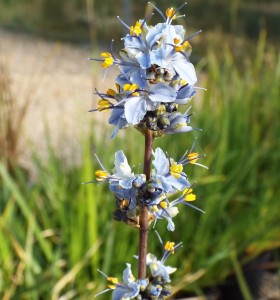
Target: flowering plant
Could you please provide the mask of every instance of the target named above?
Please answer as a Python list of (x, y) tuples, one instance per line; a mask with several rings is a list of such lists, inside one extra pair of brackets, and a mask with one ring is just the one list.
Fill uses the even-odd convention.
[[(164, 265), (166, 259), (177, 248), (182, 245), (167, 242), (164, 248), (163, 258), (158, 261), (155, 255), (147, 253), (148, 233), (151, 222), (155, 228), (157, 220), (167, 219), (167, 229), (171, 231), (175, 230), (173, 219), (179, 212), (178, 205), (182, 203), (197, 210), (203, 211), (190, 203), (196, 199), (193, 189), (183, 168), (187, 164), (204, 166), (197, 162), (202, 156), (193, 150), (187, 151), (180, 160), (176, 161), (160, 148), (152, 149), (152, 143), (154, 138), (170, 134), (182, 133), (195, 130), (190, 124), (190, 117), (189, 108), (183, 114), (178, 110), (179, 106), (188, 104), (199, 88), (195, 86), (197, 79), (195, 69), (189, 58), (191, 51), (190, 39), (201, 31), (197, 32), (185, 38), (185, 31), (182, 25), (172, 25), (173, 20), (183, 16), (177, 16), (178, 11), (184, 7), (186, 2), (176, 10), (168, 7), (164, 15), (155, 5), (148, 3), (162, 16), (163, 22), (153, 26), (147, 24), (153, 13), (144, 19), (139, 20), (132, 26), (128, 26), (118, 17), (119, 21), (127, 28), (128, 34), (123, 38), (124, 46), (118, 56), (114, 53), (112, 41), (110, 52), (101, 52), (101, 59), (91, 58), (92, 60), (99, 61), (106, 72), (114, 65), (119, 67), (120, 72), (116, 79), (116, 90), (108, 89), (106, 93), (96, 92), (99, 97), (98, 108), (91, 110), (100, 112), (111, 110), (109, 123), (115, 127), (111, 136), (113, 138), (117, 135), (118, 131), (131, 125), (144, 134), (145, 142), (144, 170), (138, 173), (134, 173), (127, 160), (126, 156), (122, 150), (115, 153), (114, 170), (108, 171), (96, 155), (101, 168), (95, 172), (96, 178), (93, 182), (107, 182), (110, 190), (114, 195), (116, 200), (116, 209), (113, 215), (115, 220), (121, 221), (139, 229), (138, 280), (133, 276), (129, 262), (123, 273), (123, 282), (121, 283), (115, 278), (109, 277), (100, 271), (110, 283), (109, 288), (102, 292), (113, 290), (112, 300), (139, 299), (162, 299), (171, 294), (170, 274), (177, 270)], [(147, 278), (146, 271), (147, 265), (150, 270), (151, 275)], [(163, 245), (161, 238), (157, 232), (161, 244)]]

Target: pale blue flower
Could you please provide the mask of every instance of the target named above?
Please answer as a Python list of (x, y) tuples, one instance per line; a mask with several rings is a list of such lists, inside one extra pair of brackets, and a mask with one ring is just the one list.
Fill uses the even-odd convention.
[(127, 268), (124, 270), (123, 275), (123, 282), (117, 284), (115, 289), (113, 291), (112, 296), (112, 300), (126, 300), (135, 298), (139, 294), (140, 290), (140, 285), (139, 281), (136, 281), (135, 278), (132, 273), (131, 269), (131, 265), (127, 262)]
[(139, 96), (133, 94), (126, 99), (124, 106), (125, 113), (125, 117), (128, 123), (134, 125), (138, 124), (144, 117), (147, 111), (154, 111), (158, 105), (162, 102), (164, 103), (169, 102), (173, 102), (176, 98), (177, 95), (175, 90), (173, 88), (166, 85), (162, 83), (157, 83), (150, 86), (149, 91), (139, 91)]
[(158, 258), (154, 255), (149, 253), (148, 255), (147, 253), (146, 261), (147, 265), (150, 269), (151, 273), (153, 277), (157, 277), (158, 276), (163, 277), (165, 282), (171, 282), (169, 275), (170, 274), (174, 273), (177, 269), (178, 268), (173, 268), (169, 266), (165, 266), (163, 262), (159, 260), (156, 259)]
[(179, 112), (175, 112), (171, 114), (170, 115), (169, 119), (170, 121), (170, 125), (166, 128), (164, 129), (164, 133), (167, 134), (172, 134), (188, 132), (195, 130), (200, 130), (189, 125), (190, 121), (190, 117), (191, 115), (186, 113), (184, 114), (183, 114)]
[(128, 189), (132, 187), (132, 183), (135, 178), (136, 178), (134, 174), (134, 173), (131, 172), (131, 168), (128, 163), (127, 159), (122, 150), (119, 151), (115, 153), (115, 163), (114, 161), (115, 168), (114, 172), (115, 172), (112, 176), (117, 180), (113, 179), (110, 183), (114, 183), (118, 182), (118, 185), (124, 188), (124, 189)]
[(179, 166), (172, 158), (167, 157), (160, 147), (153, 151), (154, 160), (152, 162), (154, 169), (152, 175), (152, 179), (154, 180), (156, 187), (158, 187), (169, 193), (175, 190), (181, 191), (191, 185), (187, 179), (187, 175), (183, 171), (179, 171), (173, 170), (173, 166)]
[(184, 105), (188, 103), (193, 96), (194, 96), (196, 92), (193, 85), (188, 84), (184, 86), (183, 86), (178, 90), (176, 99), (175, 101), (176, 103)]
[(96, 180), (99, 182), (108, 181), (110, 185), (114, 185), (119, 186), (124, 189), (128, 189), (132, 188), (132, 183), (136, 178), (136, 177), (133, 172), (132, 174), (131, 168), (128, 163), (127, 159), (122, 150), (121, 150), (115, 153), (115, 159), (114, 163), (115, 167), (113, 171), (113, 174), (110, 174), (102, 164), (97, 155), (95, 155), (102, 169), (103, 170), (98, 170), (95, 172), (96, 176)]
[(138, 296), (141, 290), (145, 290), (148, 285), (148, 279), (146, 279), (136, 280), (132, 273), (131, 269), (131, 265), (127, 262), (126, 266), (126, 268), (123, 272), (123, 282), (119, 282), (117, 278), (107, 276), (106, 274), (99, 270), (98, 270), (103, 276), (107, 278), (109, 284), (108, 288), (95, 295), (95, 297), (108, 291), (114, 290), (113, 291), (112, 296), (112, 300), (126, 300), (133, 299)]

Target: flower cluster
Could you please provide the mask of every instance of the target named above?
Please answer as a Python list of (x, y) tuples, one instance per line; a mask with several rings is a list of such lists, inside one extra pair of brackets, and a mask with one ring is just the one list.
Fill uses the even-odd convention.
[[(177, 205), (183, 203), (200, 211), (202, 211), (188, 202), (196, 201), (196, 197), (186, 175), (183, 170), (183, 167), (188, 164), (195, 164), (205, 167), (197, 162), (200, 157), (197, 152), (186, 151), (182, 158), (177, 162), (172, 158), (165, 154), (161, 148), (156, 148), (153, 152), (153, 160), (152, 162), (153, 168), (151, 172), (150, 180), (146, 181), (146, 174), (134, 174), (129, 164), (125, 155), (122, 150), (115, 153), (114, 169), (110, 173), (96, 156), (101, 168), (95, 172), (97, 182), (102, 182), (107, 181), (109, 184), (109, 189), (115, 194), (117, 210), (114, 213), (114, 218), (119, 221), (122, 221), (135, 227), (139, 227), (139, 207), (144, 205), (149, 209), (149, 220), (155, 222), (159, 219), (166, 219), (168, 222), (167, 229), (171, 231), (175, 231), (175, 226), (172, 220), (179, 212)], [(170, 196), (180, 194), (176, 200), (169, 201)]]
[(111, 44), (111, 51), (101, 53), (101, 59), (91, 58), (101, 62), (102, 68), (109, 69), (114, 65), (119, 66), (120, 72), (116, 79), (116, 90), (108, 89), (106, 93), (96, 93), (99, 95), (98, 108), (91, 111), (101, 111), (113, 110), (108, 122), (116, 127), (111, 137), (116, 135), (119, 130), (125, 128), (129, 125), (133, 125), (142, 132), (147, 128), (153, 131), (156, 137), (164, 135), (190, 131), (195, 129), (189, 125), (190, 117), (188, 110), (184, 113), (178, 112), (178, 105), (186, 105), (196, 92), (195, 84), (197, 80), (195, 69), (189, 58), (191, 51), (190, 39), (200, 31), (186, 38), (183, 25), (172, 25), (171, 22), (176, 18), (176, 14), (185, 4), (178, 9), (168, 8), (165, 15), (151, 3), (150, 3), (160, 14), (165, 22), (153, 26), (146, 24), (151, 15), (145, 19), (137, 21), (134, 26), (129, 26), (119, 19), (129, 32), (123, 39), (124, 47), (117, 56), (113, 51), (113, 44)]
[[(176, 243), (168, 241), (164, 246), (161, 239), (156, 231), (164, 252), (162, 257), (159, 261), (156, 256), (150, 253), (147, 254), (146, 259), (146, 264), (150, 271), (150, 275), (149, 278), (136, 280), (131, 270), (131, 264), (127, 263), (126, 268), (123, 272), (122, 283), (117, 278), (108, 276), (100, 270), (97, 270), (108, 280), (108, 288), (95, 295), (97, 296), (111, 290), (113, 291), (112, 296), (112, 300), (124, 300), (135, 299), (140, 300), (159, 299), (163, 299), (171, 294), (172, 288), (169, 283), (171, 282), (169, 275), (175, 272), (178, 269), (165, 265), (166, 259), (178, 248), (182, 246), (182, 243), (174, 244)], [(138, 259), (138, 256), (134, 257)]]
[[(113, 50), (113, 40), (109, 52), (103, 52), (100, 59), (92, 58), (92, 60), (99, 61), (106, 72), (113, 66), (118, 66), (120, 71), (115, 81), (116, 88), (110, 88), (104, 93), (95, 90), (99, 97), (97, 109), (90, 110), (102, 112), (110, 110), (109, 124), (115, 127), (111, 137), (115, 137), (119, 130), (127, 128), (130, 124), (145, 135), (145, 148), (144, 171), (137, 174), (129, 164), (125, 155), (122, 150), (115, 153), (114, 167), (112, 171), (106, 169), (96, 155), (101, 168), (95, 172), (96, 179), (90, 182), (107, 183), (116, 200), (116, 209), (113, 214), (114, 219), (139, 229), (139, 246), (138, 269), (139, 278), (137, 281), (131, 272), (131, 265), (127, 262), (122, 282), (101, 272), (109, 282), (108, 288), (102, 293), (113, 289), (112, 300), (126, 300), (130, 299), (145, 300), (163, 299), (171, 294), (170, 274), (177, 270), (164, 264), (166, 260), (182, 243), (177, 244), (168, 242), (164, 246), (158, 234), (159, 239), (164, 251), (162, 259), (158, 260), (156, 256), (147, 252), (148, 229), (151, 223), (155, 226), (158, 220), (166, 219), (168, 231), (175, 231), (173, 219), (179, 212), (178, 205), (182, 203), (203, 213), (203, 211), (192, 204), (196, 197), (193, 188), (184, 169), (185, 165), (197, 165), (206, 167), (197, 162), (202, 156), (194, 150), (194, 145), (177, 161), (172, 158), (160, 148), (152, 149), (152, 140), (163, 135), (187, 132), (197, 129), (190, 125), (190, 106), (182, 110), (180, 106), (187, 105), (199, 88), (195, 86), (197, 79), (195, 69), (189, 58), (192, 48), (189, 42), (198, 32), (186, 37), (184, 28), (180, 25), (172, 25), (172, 21), (180, 16), (176, 15), (186, 4), (181, 5), (178, 9), (168, 8), (164, 14), (154, 4), (148, 3), (163, 17), (163, 22), (153, 26), (148, 24), (152, 14), (144, 19), (140, 19), (132, 26), (128, 26), (118, 17), (120, 21), (128, 30), (127, 36), (123, 37), (124, 47), (117, 56)], [(146, 277), (146, 265), (150, 272), (150, 276)]]

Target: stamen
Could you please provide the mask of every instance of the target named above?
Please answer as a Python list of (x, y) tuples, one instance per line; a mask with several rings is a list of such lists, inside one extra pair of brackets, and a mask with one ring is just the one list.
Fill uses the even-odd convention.
[(200, 87), (193, 87), (198, 90), (208, 91), (206, 88)]
[(171, 8), (167, 8), (166, 11), (166, 15), (168, 19), (175, 19), (175, 15), (176, 11), (172, 6)]
[(167, 251), (170, 252), (172, 254), (174, 254), (174, 249), (175, 243), (173, 242), (167, 241), (164, 248), (166, 252)]
[(205, 213), (206, 212), (197, 207), (187, 202), (184, 202), (185, 205), (189, 206), (194, 209), (201, 212), (201, 213)]
[(115, 61), (116, 59), (115, 55), (114, 57), (113, 46), (114, 40), (113, 38), (110, 44), (110, 49), (112, 56), (114, 59)]
[(170, 167), (170, 171), (171, 175), (172, 175), (177, 179), (179, 179), (181, 176), (180, 172), (181, 173), (183, 169), (183, 168), (182, 164), (178, 164), (175, 162), (173, 162)]
[(102, 169), (108, 173), (110, 172), (107, 172), (106, 168), (105, 168), (99, 159), (97, 155), (98, 154), (94, 154), (94, 155), (96, 158), (98, 162)]
[(130, 30), (130, 28), (118, 15), (117, 18), (122, 24), (123, 25), (129, 30)]
[(153, 205), (153, 207), (152, 207), (154, 212), (158, 212), (159, 210), (157, 206), (158, 205)]
[(156, 230), (155, 233), (156, 233), (161, 245), (162, 245), (163, 249), (164, 248), (162, 239), (161, 238), (158, 232)]
[(105, 180), (109, 177), (109, 173), (105, 171), (101, 170), (96, 170), (98, 171), (95, 171), (96, 180), (100, 182), (104, 181)]
[(158, 204), (164, 209), (166, 209), (168, 205), (169, 204), (165, 201), (163, 201)]
[(109, 101), (110, 100), (104, 99), (100, 99), (98, 102), (98, 111), (108, 111), (108, 108), (110, 108), (111, 104)]
[(104, 293), (112, 290), (113, 289), (110, 288), (106, 289), (94, 295), (94, 297), (96, 297)]
[(185, 41), (187, 41), (191, 39), (195, 36), (201, 33), (203, 31), (201, 30), (200, 30), (196, 32), (191, 35), (184, 40)]
[(138, 37), (142, 32), (142, 25), (138, 20), (133, 27), (132, 25), (130, 28), (130, 35), (132, 36), (136, 36)]
[(188, 4), (186, 2), (182, 4), (179, 8), (175, 10), (171, 17), (169, 19), (169, 24), (170, 24), (172, 20), (176, 13), (180, 10), (186, 5)]
[(155, 14), (153, 13), (152, 13), (148, 15), (144, 20), (141, 25), (141, 30), (145, 24), (146, 24), (147, 20), (153, 16)]
[(196, 163), (199, 158), (199, 156), (197, 152), (190, 152), (187, 156), (188, 159), (191, 164), (192, 164)]
[(164, 20), (165, 22), (167, 19), (165, 16), (155, 5), (150, 2), (147, 3), (152, 6), (162, 17)]

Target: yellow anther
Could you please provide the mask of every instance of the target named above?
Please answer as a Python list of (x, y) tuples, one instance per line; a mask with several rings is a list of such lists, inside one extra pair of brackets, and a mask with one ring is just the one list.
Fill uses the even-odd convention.
[(162, 201), (162, 203), (161, 201), (159, 205), (164, 209), (166, 209), (168, 205), (169, 204), (165, 201)]
[(171, 16), (173, 20), (174, 19), (176, 18), (175, 11), (175, 10), (172, 6), (171, 8), (167, 8), (166, 13), (167, 18), (171, 18)]
[(196, 163), (199, 158), (199, 154), (195, 152), (192, 152), (188, 154), (187, 157), (190, 163), (194, 164), (195, 163)]
[(112, 282), (110, 283), (117, 284), (118, 283), (118, 279), (113, 277), (107, 277), (107, 281)]
[(180, 82), (181, 85), (183, 86), (187, 84), (187, 81), (183, 79), (181, 79)]
[(174, 38), (174, 42), (175, 46), (174, 47), (176, 52), (184, 51), (185, 49), (186, 48), (191, 49), (191, 46), (188, 41), (186, 41), (181, 44), (179, 44), (180, 40), (179, 42), (175, 42), (179, 40), (178, 39)]
[(173, 40), (175, 45), (178, 45), (181, 41), (182, 40), (178, 38), (174, 38), (174, 40)]
[(102, 64), (101, 64), (104, 69), (105, 67), (105, 69), (109, 67), (113, 64), (114, 60), (112, 57), (110, 58), (106, 58)]
[(132, 25), (130, 28), (130, 35), (133, 36), (139, 36), (142, 32), (142, 25), (138, 20), (133, 27)]
[(101, 57), (106, 58), (112, 57), (111, 53), (107, 52), (102, 52), (100, 55)]
[(111, 54), (112, 53), (106, 52), (102, 52), (101, 55), (102, 58), (103, 56), (104, 60), (101, 65), (102, 65), (103, 68), (107, 68), (113, 64), (114, 60)]
[(153, 207), (152, 207), (154, 212), (158, 212), (159, 210), (157, 205), (153, 205)]
[(109, 176), (108, 172), (102, 170), (98, 170), (95, 172), (96, 178), (96, 180), (101, 182), (108, 178)]
[(117, 92), (112, 89), (108, 89), (107, 91), (107, 95), (114, 96), (115, 96), (116, 93)]
[(100, 99), (98, 102), (98, 111), (107, 111), (110, 106), (110, 104), (109, 100), (105, 99)]
[(184, 196), (184, 200), (188, 202), (195, 201), (196, 199), (196, 195), (192, 193), (194, 191), (190, 188), (188, 188), (183, 191)]
[(115, 285), (107, 285), (108, 288), (113, 290), (117, 287)]
[(134, 91), (140, 87), (136, 86), (138, 85), (134, 83), (135, 84), (125, 84), (123, 85), (123, 89), (124, 91), (128, 91), (133, 92), (132, 94), (132, 96), (138, 96), (140, 95), (139, 92), (134, 92)]
[(164, 248), (165, 250), (171, 252), (173, 254), (174, 253), (174, 249), (175, 243), (173, 242), (167, 241)]
[(132, 92), (136, 90), (137, 88), (138, 90), (138, 88), (137, 84), (133, 83), (135, 84), (124, 84), (123, 86), (123, 90), (126, 91), (131, 91)]
[(173, 162), (170, 167), (170, 173), (177, 179), (181, 177), (181, 173), (183, 169), (183, 168), (182, 164), (178, 164), (175, 162)]

